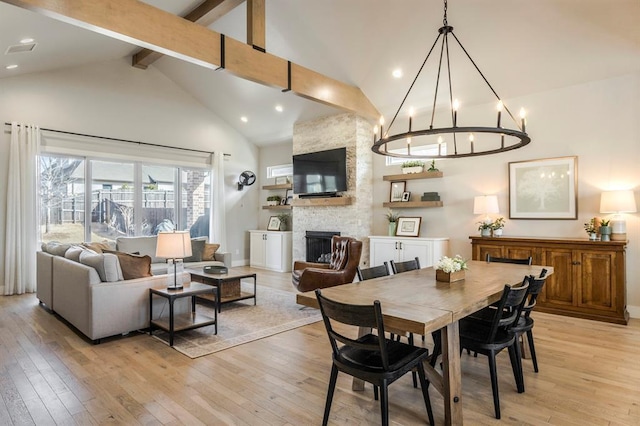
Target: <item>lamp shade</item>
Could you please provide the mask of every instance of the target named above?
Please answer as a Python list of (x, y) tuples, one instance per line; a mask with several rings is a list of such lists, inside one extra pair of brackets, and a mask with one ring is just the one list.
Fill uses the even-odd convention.
[(601, 194), (600, 213), (633, 213), (637, 212), (636, 203), (633, 190), (617, 190), (615, 191), (606, 191)]
[(190, 236), (189, 232), (160, 232), (157, 236), (156, 258), (157, 257), (177, 259), (181, 259), (192, 255), (192, 250)]
[(499, 213), (498, 199), (496, 195), (486, 195), (482, 196), (478, 196), (474, 197), (474, 214), (495, 214)]

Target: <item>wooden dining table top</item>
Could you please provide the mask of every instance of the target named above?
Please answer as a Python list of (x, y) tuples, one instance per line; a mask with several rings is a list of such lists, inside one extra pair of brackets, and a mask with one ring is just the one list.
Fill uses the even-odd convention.
[[(343, 303), (368, 305), (377, 299), (381, 302), (385, 324), (390, 327), (423, 335), (443, 327), (499, 300), (505, 284), (513, 286), (520, 284), (527, 275), (539, 276), (543, 267), (479, 261), (467, 261), (468, 268), (465, 272), (465, 279), (451, 283), (436, 281), (434, 268), (425, 268), (350, 284), (327, 288), (321, 290), (324, 296)], [(308, 306), (318, 307), (314, 291), (297, 294), (297, 303)], [(545, 267), (550, 275), (554, 268)]]

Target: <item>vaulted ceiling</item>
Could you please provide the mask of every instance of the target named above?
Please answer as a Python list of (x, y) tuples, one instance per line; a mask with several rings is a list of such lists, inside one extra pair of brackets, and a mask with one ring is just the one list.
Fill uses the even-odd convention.
[[(508, 99), (524, 95), (640, 71), (640, 0), (552, 0), (522, 1), (478, 0), (449, 0), (448, 23), (501, 97)], [(435, 0), (266, 0), (266, 52), (361, 89), (378, 111), (388, 117), (394, 113), (433, 42), (442, 23), (443, 2)], [(339, 109), (237, 77), (224, 70), (217, 71), (164, 55), (150, 66), (155, 67), (254, 143), (261, 146), (290, 140), (294, 122), (337, 113)], [(133, 56), (140, 47), (53, 19), (0, 1), (0, 79), (26, 74)], [(470, 104), (489, 101), (493, 97), (466, 62), (457, 67), (455, 61), (452, 65), (455, 91), (464, 102)], [(244, 43), (247, 37), (247, 4), (237, 0), (238, 5), (207, 27)], [(412, 104), (418, 111), (427, 110), (432, 99), (434, 69), (426, 69), (413, 92)], [(203, 0), (145, 0), (148, 4), (183, 17), (200, 4)], [(38, 46), (30, 53), (5, 53), (10, 46), (18, 45), (24, 37), (34, 38)], [(395, 68), (403, 69), (403, 78), (393, 78), (391, 74)], [(4, 68), (14, 63), (20, 67), (10, 70)], [(275, 110), (275, 105), (282, 105), (282, 113)]]

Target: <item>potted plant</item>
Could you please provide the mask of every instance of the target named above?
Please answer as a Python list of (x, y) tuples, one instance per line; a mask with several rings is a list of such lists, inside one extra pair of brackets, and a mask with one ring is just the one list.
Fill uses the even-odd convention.
[(460, 255), (456, 255), (453, 259), (446, 256), (442, 257), (435, 266), (436, 272), (436, 281), (452, 282), (461, 280), (465, 278), (465, 271), (467, 268), (467, 263)]
[(498, 217), (491, 225), (492, 234), (495, 238), (496, 237), (502, 236), (504, 225), (505, 227), (505, 221), (504, 217)]
[(267, 205), (272, 206), (280, 205), (281, 197), (276, 195), (272, 195), (267, 197)]
[(386, 216), (387, 219), (389, 224), (388, 229), (388, 235), (391, 236), (395, 236), (397, 226), (397, 222), (399, 217), (399, 213), (395, 212), (391, 209), (389, 209), (385, 216)]
[(591, 218), (589, 222), (585, 223), (584, 224), (584, 228), (587, 233), (589, 236), (589, 240), (596, 240), (597, 235), (596, 218), (594, 217), (595, 218)]
[(280, 230), (285, 232), (288, 228), (289, 223), (291, 218), (291, 215), (287, 213), (281, 213), (277, 215), (277, 217), (280, 221)]
[(609, 226), (610, 222), (610, 220), (605, 219), (601, 219), (600, 226), (599, 230), (601, 235), (601, 241), (610, 241), (610, 235), (612, 231), (611, 227)]
[(424, 161), (420, 160), (409, 160), (411, 161), (406, 161), (402, 163), (402, 173), (404, 174), (421, 173), (423, 170), (425, 165)]
[(433, 172), (438, 172), (439, 170), (435, 165), (435, 159), (433, 159), (428, 170), (426, 171)]
[(491, 234), (493, 222), (489, 220), (487, 220), (483, 221), (477, 222), (478, 226), (478, 230), (481, 232), (481, 236), (486, 237), (492, 236), (491, 235)]

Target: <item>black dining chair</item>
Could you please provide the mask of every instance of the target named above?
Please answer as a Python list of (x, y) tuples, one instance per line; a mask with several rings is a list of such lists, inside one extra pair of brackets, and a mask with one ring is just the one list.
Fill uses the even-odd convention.
[(529, 283), (529, 290), (527, 294), (525, 303), (522, 309), (522, 313), (517, 323), (512, 328), (516, 335), (518, 353), (521, 357), (520, 345), (519, 344), (521, 337), (526, 333), (532, 361), (535, 373), (539, 371), (538, 367), (532, 329), (533, 331), (534, 321), (531, 314), (536, 305), (537, 298), (541, 291), (546, 281), (546, 274), (547, 270), (543, 269), (539, 277), (537, 278), (530, 276)]
[(530, 256), (526, 258), (517, 258), (495, 257), (487, 253), (486, 258), (486, 262), (491, 263), (491, 262), (502, 263), (506, 263), (526, 265), (532, 265), (532, 257)]
[(387, 262), (384, 262), (383, 265), (380, 265), (368, 268), (361, 268), (358, 266), (356, 270), (359, 281), (365, 281), (365, 280), (377, 278), (390, 275)]
[(470, 317), (463, 318), (459, 323), (460, 343), (460, 351), (467, 349), (487, 356), (488, 358), (496, 419), (500, 419), (500, 409), (496, 362), (496, 355), (504, 349), (508, 349), (515, 381), (519, 393), (524, 392), (524, 383), (522, 379), (522, 368), (521, 359), (517, 348), (516, 335), (512, 328), (517, 323), (519, 319), (529, 286), (529, 277), (527, 276), (519, 287), (512, 287), (505, 285), (502, 295), (494, 310), (493, 317), (489, 322)]
[[(388, 386), (409, 372), (416, 369), (419, 377), (422, 393), (430, 425), (434, 424), (433, 414), (430, 401), (423, 363), (430, 356), (427, 349), (418, 347), (386, 338), (380, 301), (374, 301), (372, 305), (355, 305), (338, 302), (324, 297), (318, 288), (316, 296), (332, 348), (332, 366), (323, 419), (323, 425), (327, 425), (338, 374), (342, 372), (380, 388), (380, 402), (382, 425), (389, 425), (388, 398)], [(356, 339), (348, 337), (335, 329), (333, 324), (338, 324), (376, 329), (378, 334), (369, 333)]]
[(407, 261), (401, 262), (394, 262), (392, 259), (390, 262), (393, 273), (394, 274), (420, 269), (420, 265), (419, 258), (415, 256), (415, 259)]

